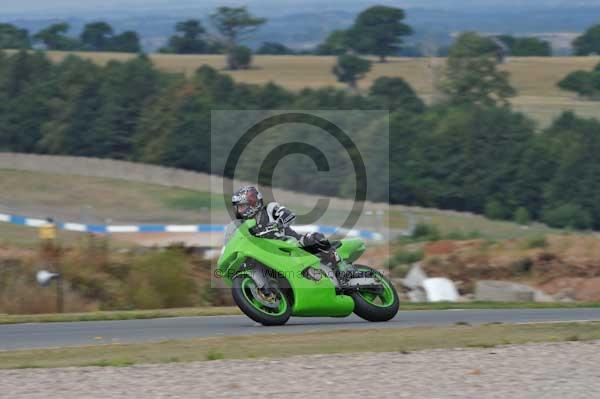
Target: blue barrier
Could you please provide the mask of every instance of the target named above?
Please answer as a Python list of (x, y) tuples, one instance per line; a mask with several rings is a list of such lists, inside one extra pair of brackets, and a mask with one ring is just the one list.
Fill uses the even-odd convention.
[[(153, 224), (143, 225), (109, 225), (85, 224), (66, 222), (56, 222), (57, 228), (68, 231), (85, 232), (97, 234), (106, 234), (117, 233), (121, 234), (130, 233), (217, 233), (225, 231), (225, 225), (200, 224), (196, 225), (159, 225)], [(368, 240), (382, 240), (381, 234), (367, 230), (358, 229), (342, 230), (337, 227), (331, 226), (311, 225), (309, 226), (294, 226), (294, 228), (300, 232), (316, 231), (328, 235), (335, 234), (336, 232), (345, 233), (347, 236), (358, 237)], [(5, 222), (13, 224), (34, 227), (39, 227), (49, 223), (43, 219), (30, 218), (18, 215), (0, 214), (0, 222)]]

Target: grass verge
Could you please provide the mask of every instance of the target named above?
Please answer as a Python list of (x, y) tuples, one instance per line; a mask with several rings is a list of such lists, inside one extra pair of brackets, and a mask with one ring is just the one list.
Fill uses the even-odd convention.
[(118, 367), (144, 363), (161, 363), (280, 357), (311, 354), (324, 354), (370, 352), (402, 352), (438, 348), (472, 347), (489, 348), (498, 345), (544, 342), (600, 340), (600, 322), (568, 323), (513, 325), (492, 324), (479, 326), (459, 325), (447, 327), (423, 327), (396, 329), (379, 329), (324, 331), (299, 334), (271, 334), (234, 337), (218, 337), (150, 343), (101, 345), (84, 347), (5, 351), (0, 351), (0, 365), (2, 369), (80, 366), (111, 366)]
[(151, 319), (157, 318), (180, 317), (210, 316), (223, 315), (239, 315), (243, 313), (236, 307), (203, 307), (201, 308), (188, 308), (145, 310), (119, 311), (104, 311), (80, 313), (50, 314), (18, 315), (4, 315), (0, 314), (0, 324), (36, 323), (55, 322), (99, 321), (116, 320)]
[[(242, 315), (241, 311), (236, 307), (205, 307), (201, 308), (188, 308), (121, 311), (105, 311), (81, 313), (51, 314), (17, 315), (6, 315), (0, 314), (0, 324), (60, 322), (95, 321), (144, 319), (162, 318), (231, 315)], [(600, 302), (476, 302), (454, 303), (448, 302), (440, 302), (436, 303), (402, 303), (399, 311), (430, 310), (473, 309), (533, 309), (556, 308), (600, 308)]]

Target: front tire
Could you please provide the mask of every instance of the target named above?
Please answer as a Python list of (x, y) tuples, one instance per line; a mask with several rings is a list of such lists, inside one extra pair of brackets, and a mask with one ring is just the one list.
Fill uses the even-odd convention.
[(245, 275), (235, 276), (232, 282), (232, 295), (235, 302), (245, 315), (257, 322), (266, 326), (276, 326), (285, 324), (291, 316), (292, 310), (288, 297), (277, 287), (272, 288), (273, 293), (271, 299), (261, 295), (254, 281), (250, 276)]
[(358, 266), (357, 264), (356, 269), (362, 272), (366, 272), (381, 283), (383, 287), (383, 291), (379, 294), (367, 291), (359, 291), (351, 294), (355, 304), (354, 313), (363, 319), (372, 322), (381, 322), (388, 321), (395, 317), (399, 309), (399, 299), (395, 288), (389, 279), (377, 271), (366, 266)]

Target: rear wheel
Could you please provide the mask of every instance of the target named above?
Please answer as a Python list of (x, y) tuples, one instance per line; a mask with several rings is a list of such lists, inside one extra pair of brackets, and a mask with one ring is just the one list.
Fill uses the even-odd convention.
[(366, 289), (351, 294), (355, 303), (354, 313), (365, 320), (373, 322), (378, 322), (387, 321), (393, 318), (397, 314), (399, 307), (399, 299), (396, 290), (390, 280), (377, 271), (366, 266), (360, 266), (356, 265), (355, 269), (375, 279), (382, 286), (381, 290), (377, 291)]
[(281, 289), (273, 286), (268, 294), (258, 288), (252, 277), (245, 275), (241, 275), (233, 278), (232, 291), (232, 295), (234, 300), (243, 313), (253, 320), (266, 326), (284, 325), (290, 317), (292, 311), (290, 303), (288, 299)]

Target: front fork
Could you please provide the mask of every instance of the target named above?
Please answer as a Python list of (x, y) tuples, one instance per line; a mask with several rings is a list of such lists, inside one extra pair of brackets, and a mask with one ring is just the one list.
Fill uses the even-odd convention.
[(247, 262), (242, 265), (238, 271), (238, 274), (244, 274), (250, 277), (255, 282), (256, 288), (266, 295), (269, 295), (273, 293), (273, 285), (271, 281), (276, 279), (276, 275), (270, 276), (268, 274), (274, 274), (273, 270), (267, 268), (261, 264), (257, 262)]

